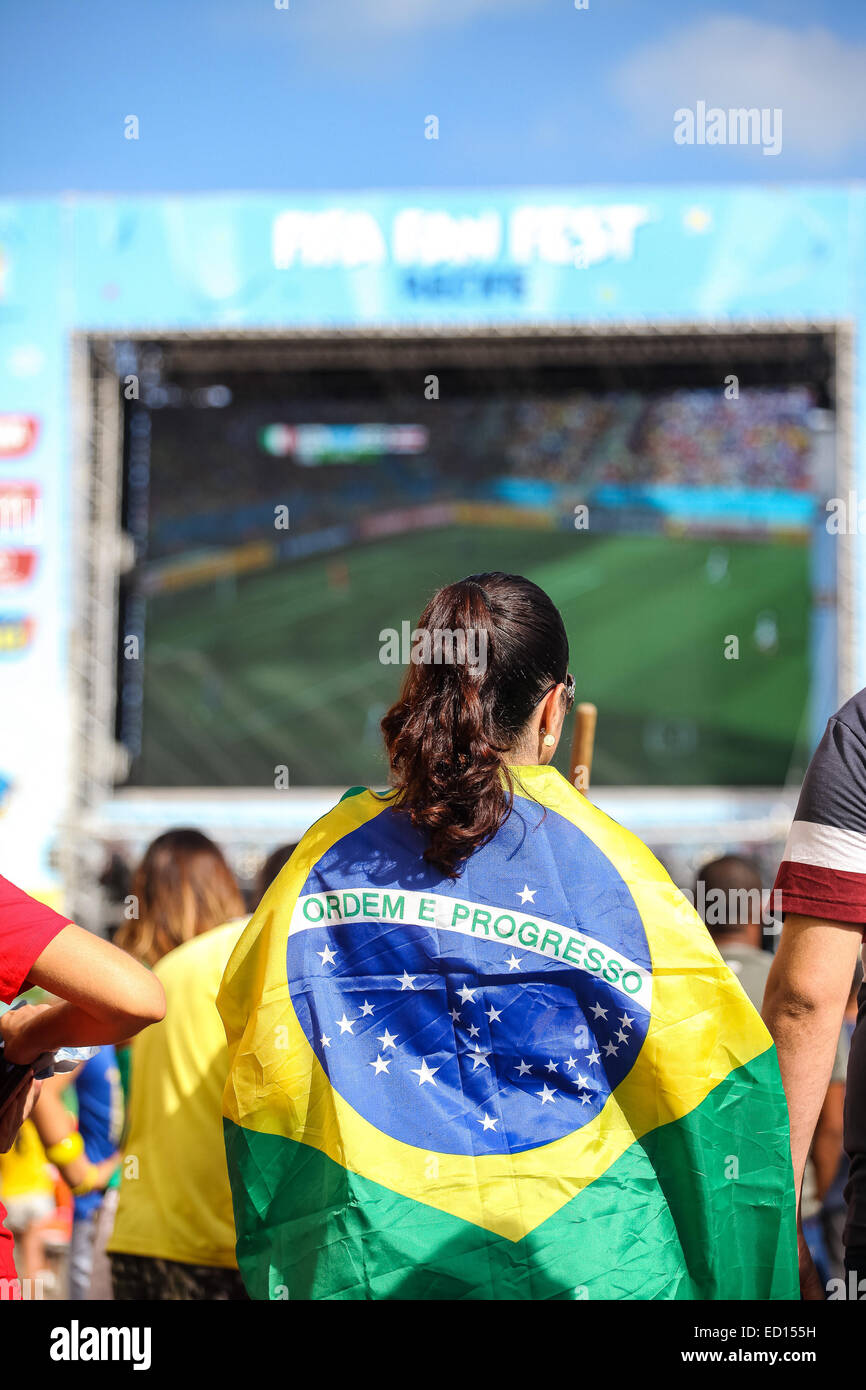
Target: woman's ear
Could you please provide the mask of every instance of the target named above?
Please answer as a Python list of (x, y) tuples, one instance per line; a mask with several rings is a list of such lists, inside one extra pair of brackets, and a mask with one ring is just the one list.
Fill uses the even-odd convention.
[(552, 761), (561, 735), (565, 714), (566, 703), (563, 697), (564, 685), (558, 684), (547, 696), (542, 707), (540, 727), (543, 731), (541, 738), (540, 760), (544, 763)]

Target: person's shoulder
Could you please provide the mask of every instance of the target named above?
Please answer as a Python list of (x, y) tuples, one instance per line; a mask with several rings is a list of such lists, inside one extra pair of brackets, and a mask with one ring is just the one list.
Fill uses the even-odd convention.
[(366, 787), (354, 787), (347, 790), (334, 805), (310, 826), (301, 838), (291, 859), (283, 868), (274, 883), (286, 882), (287, 871), (291, 869), (298, 871), (299, 866), (312, 864), (330, 846), (378, 816), (394, 804), (396, 794), (394, 790), (379, 791)]
[[(804, 781), (795, 815), (795, 822), (806, 822), (866, 833), (866, 688), (854, 695), (829, 719), (823, 736), (812, 756)], [(847, 867), (836, 863), (835, 868)]]
[(396, 791), (392, 789), (377, 790), (366, 786), (356, 786), (349, 789), (342, 794), (338, 801), (322, 819), (341, 814), (355, 812), (365, 818), (391, 805), (396, 797)]
[(6, 878), (0, 877), (0, 1001), (10, 1003), (23, 988), (33, 966), (47, 946), (67, 927), (72, 925), (69, 919), (25, 892)]
[(670, 882), (668, 872), (640, 837), (616, 820), (575, 787), (552, 764), (516, 768), (512, 772), (515, 794), (536, 802), (569, 822), (596, 844), (609, 857), (616, 855), (660, 881)]
[(851, 733), (866, 747), (866, 686), (843, 704), (832, 717), (830, 722), (840, 724)]
[(226, 961), (250, 919), (244, 916), (200, 934), (181, 944), (165, 955), (154, 967), (154, 973), (164, 982), (178, 976), (197, 975), (205, 969), (208, 962)]
[(7, 878), (0, 876), (0, 926), (7, 929), (32, 927), (36, 928), (47, 924), (57, 930), (72, 924), (71, 919), (58, 912), (48, 904), (32, 896)]
[(352, 787), (346, 790), (339, 799), (338, 805), (353, 797), (363, 794), (371, 789), (362, 785)]

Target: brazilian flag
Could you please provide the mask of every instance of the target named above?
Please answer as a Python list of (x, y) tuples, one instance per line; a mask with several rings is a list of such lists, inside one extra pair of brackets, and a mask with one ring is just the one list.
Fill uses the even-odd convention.
[(550, 767), (520, 767), (512, 813), (453, 882), (423, 862), (424, 842), (390, 794), (353, 791), (307, 833), (242, 935), (226, 970), (218, 1001), (229, 1044), (230, 1072), (224, 1094), (225, 1140), (236, 1217), (238, 1262), (249, 1293), (258, 1299), (797, 1299), (798, 1293), (794, 1194), (785, 1099), (771, 1037), (690, 906), (643, 843), (605, 816)]

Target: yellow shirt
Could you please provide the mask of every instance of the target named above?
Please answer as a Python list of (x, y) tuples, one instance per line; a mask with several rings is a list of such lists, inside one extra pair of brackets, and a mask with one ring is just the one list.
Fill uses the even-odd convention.
[(33, 1122), (28, 1119), (22, 1125), (11, 1149), (0, 1155), (0, 1195), (5, 1199), (54, 1192), (54, 1182), (45, 1151)]
[(107, 1250), (210, 1266), (236, 1267), (233, 1211), (223, 1141), (221, 1107), (228, 1066), (226, 1039), (214, 1001), (229, 957), (246, 923), (245, 919), (212, 930), (172, 950), (154, 969), (166, 992), (166, 1019), (143, 1030), (133, 1041), (128, 1136), (124, 1154), (118, 1211)]

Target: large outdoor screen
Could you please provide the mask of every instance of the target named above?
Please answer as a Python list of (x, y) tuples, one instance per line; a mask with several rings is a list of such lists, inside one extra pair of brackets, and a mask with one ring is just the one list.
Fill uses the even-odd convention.
[(125, 521), (138, 540), (138, 564), (126, 588), (122, 635), (139, 637), (138, 660), (119, 659), (119, 732), (132, 754), (130, 783), (139, 786), (290, 786), (387, 784), (378, 722), (398, 691), (404, 668), (382, 658), (394, 649), (381, 634), (413, 626), (434, 589), (469, 573), (500, 570), (525, 574), (542, 586), (560, 608), (567, 627), (577, 694), (600, 708), (594, 782), (621, 785), (782, 785), (800, 772), (809, 738), (811, 538), (815, 517), (812, 428), (815, 394), (808, 384), (649, 388), (622, 379), (613, 390), (578, 386), (566, 369), (479, 366), (467, 371), (374, 368), (164, 375), (127, 408)]

